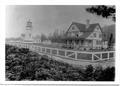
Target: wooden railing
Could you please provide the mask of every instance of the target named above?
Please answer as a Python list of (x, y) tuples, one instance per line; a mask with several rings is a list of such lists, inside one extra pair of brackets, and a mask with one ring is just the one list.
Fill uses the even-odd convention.
[(70, 50), (55, 48), (42, 46), (33, 44), (33, 43), (18, 42), (7, 42), (6, 44), (12, 45), (22, 48), (28, 48), (33, 51), (47, 55), (49, 55), (59, 57), (68, 58), (74, 60), (78, 60), (89, 61), (93, 61), (91, 62), (95, 61), (99, 61), (104, 60), (114, 59), (115, 55), (115, 51), (101, 51), (97, 52), (93, 51), (95, 52), (82, 51), (78, 51)]

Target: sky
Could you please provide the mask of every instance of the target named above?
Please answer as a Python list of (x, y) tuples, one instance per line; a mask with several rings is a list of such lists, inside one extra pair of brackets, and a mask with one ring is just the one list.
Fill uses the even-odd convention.
[(89, 19), (90, 21), (90, 23), (98, 23), (102, 26), (101, 27), (108, 25), (114, 24), (114, 22), (110, 19), (106, 19), (96, 15), (86, 12), (85, 8), (90, 7), (89, 5), (56, 5), (8, 5), (10, 6), (6, 6), (6, 36), (7, 38), (12, 37), (21, 37), (19, 36), (23, 33), (25, 33), (26, 27), (26, 22), (30, 19), (31, 19), (33, 27), (32, 33), (35, 37), (35, 35), (39, 35), (43, 34), (48, 35), (51, 33), (53, 33), (57, 28), (60, 31), (64, 30), (65, 32), (68, 29), (72, 22), (86, 23), (86, 20)]

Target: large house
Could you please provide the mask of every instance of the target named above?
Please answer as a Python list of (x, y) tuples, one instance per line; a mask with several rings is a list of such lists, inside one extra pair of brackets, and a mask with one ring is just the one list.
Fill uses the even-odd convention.
[(86, 22), (86, 24), (76, 23), (78, 22), (72, 22), (72, 23), (68, 29), (65, 36), (65, 40), (67, 44), (68, 45), (72, 45), (77, 48), (81, 48), (92, 49), (102, 49), (100, 48), (105, 47), (106, 44), (107, 46), (107, 41), (106, 43), (103, 39), (103, 33), (100, 25), (98, 24), (100, 23), (90, 24), (88, 19)]

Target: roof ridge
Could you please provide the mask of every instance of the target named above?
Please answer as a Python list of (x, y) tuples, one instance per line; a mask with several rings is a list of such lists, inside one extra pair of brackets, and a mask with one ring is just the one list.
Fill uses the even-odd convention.
[(100, 24), (98, 23), (91, 23), (94, 24)]
[[(79, 24), (86, 25), (86, 24), (73, 21), (72, 24), (77, 23), (75, 24)], [(89, 25), (99, 24), (100, 23), (93, 23)]]
[(74, 22), (71, 23), (73, 24), (75, 23), (85, 25), (84, 23)]

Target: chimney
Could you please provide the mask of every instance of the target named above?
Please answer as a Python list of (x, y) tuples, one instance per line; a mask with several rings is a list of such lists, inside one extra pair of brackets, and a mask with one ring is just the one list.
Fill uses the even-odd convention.
[(86, 28), (88, 28), (90, 24), (90, 20), (88, 18), (86, 21)]

